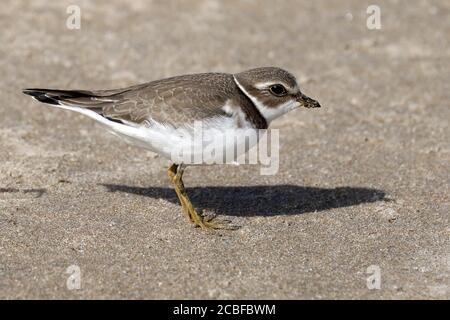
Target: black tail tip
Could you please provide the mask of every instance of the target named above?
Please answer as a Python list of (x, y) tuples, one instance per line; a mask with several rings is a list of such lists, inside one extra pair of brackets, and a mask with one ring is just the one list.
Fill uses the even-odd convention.
[(40, 95), (45, 93), (43, 93), (43, 92), (36, 89), (32, 89), (26, 88), (28, 89), (23, 89), (22, 92), (23, 93), (27, 95), (34, 96)]
[(23, 89), (22, 91), (24, 94), (32, 96), (35, 99), (41, 102), (49, 104), (58, 105), (59, 105), (59, 102), (56, 100), (47, 96), (45, 90), (39, 89)]

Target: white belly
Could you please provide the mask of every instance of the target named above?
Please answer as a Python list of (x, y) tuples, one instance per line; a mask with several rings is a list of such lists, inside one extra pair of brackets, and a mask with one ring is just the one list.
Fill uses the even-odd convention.
[(248, 127), (238, 129), (233, 118), (223, 117), (212, 121), (195, 122), (192, 126), (178, 128), (153, 122), (150, 126), (140, 127), (143, 139), (136, 140), (135, 136), (131, 137), (127, 134), (124, 138), (131, 143), (145, 148), (157, 153), (170, 160), (176, 163), (182, 163), (194, 165), (207, 164), (220, 164), (240, 162), (239, 157), (243, 156), (248, 150), (256, 145), (259, 139), (258, 130)]
[(150, 121), (146, 124), (138, 125), (130, 123), (124, 124), (108, 120), (95, 112), (84, 108), (67, 106), (57, 106), (61, 108), (76, 111), (94, 119), (112, 133), (131, 144), (154, 152), (176, 163), (181, 163), (197, 165), (206, 164), (220, 164), (241, 162), (239, 157), (243, 156), (246, 152), (257, 144), (259, 140), (259, 130), (252, 128), (251, 124), (240, 119), (244, 126), (240, 128), (236, 125), (237, 120), (233, 117), (222, 116), (200, 122), (195, 122), (182, 128), (176, 128), (170, 125)]

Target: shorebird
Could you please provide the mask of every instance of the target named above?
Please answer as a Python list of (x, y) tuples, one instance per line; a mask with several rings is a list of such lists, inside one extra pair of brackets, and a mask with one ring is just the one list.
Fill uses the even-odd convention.
[[(155, 152), (171, 160), (175, 151), (180, 149), (180, 145), (192, 146), (192, 129), (198, 120), (202, 123), (204, 136), (219, 136), (225, 131), (231, 131), (238, 138), (247, 129), (253, 130), (266, 129), (273, 120), (290, 111), (302, 106), (308, 108), (318, 108), (320, 104), (302, 93), (296, 79), (291, 73), (277, 67), (261, 67), (234, 74), (224, 73), (207, 73), (184, 75), (158, 80), (126, 88), (110, 90), (68, 90), (46, 89), (24, 89), (24, 93), (41, 102), (60, 108), (74, 111), (92, 118), (104, 126), (107, 130), (133, 144)], [(189, 199), (182, 179), (185, 168), (189, 163), (173, 162), (168, 169), (168, 174), (185, 214), (194, 225), (204, 229), (231, 229), (230, 225), (223, 221), (207, 218), (196, 210)], [(228, 144), (225, 149), (230, 150)]]

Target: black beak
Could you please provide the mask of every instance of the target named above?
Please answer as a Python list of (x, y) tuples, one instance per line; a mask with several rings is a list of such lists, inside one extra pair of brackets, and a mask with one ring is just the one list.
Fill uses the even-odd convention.
[(297, 100), (301, 105), (302, 106), (308, 108), (320, 108), (321, 106), (318, 101), (315, 100), (308, 97), (302, 93), (299, 93), (297, 96)]

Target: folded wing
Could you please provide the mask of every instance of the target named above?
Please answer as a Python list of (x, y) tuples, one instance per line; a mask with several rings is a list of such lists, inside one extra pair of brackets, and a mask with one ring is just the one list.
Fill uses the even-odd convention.
[(120, 122), (137, 125), (153, 121), (177, 126), (199, 120), (223, 116), (228, 116), (222, 109), (234, 89), (234, 82), (231, 74), (210, 73), (175, 77), (161, 80), (122, 89), (90, 91), (82, 90), (25, 89), (23, 93), (33, 96), (38, 101), (57, 106), (83, 108), (91, 110), (108, 119)]

